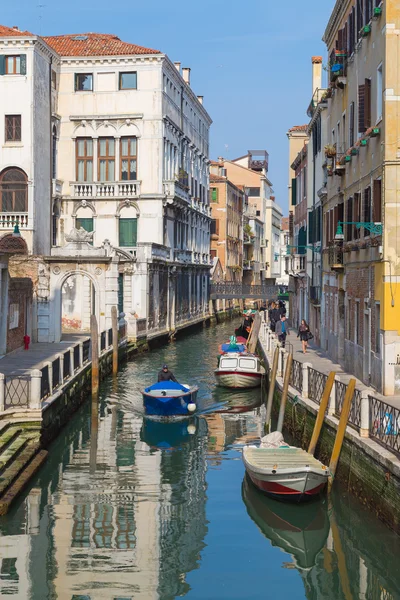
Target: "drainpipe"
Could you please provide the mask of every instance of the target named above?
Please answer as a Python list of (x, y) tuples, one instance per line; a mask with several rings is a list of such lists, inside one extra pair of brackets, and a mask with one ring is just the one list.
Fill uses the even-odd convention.
[(50, 142), (49, 146), (50, 150), (50, 238), (49, 242), (50, 242), (49, 254), (51, 254), (52, 243), (53, 239), (53, 188), (52, 184), (53, 176), (53, 149), (52, 145), (53, 141), (52, 128), (52, 67), (53, 59), (54, 58), (50, 57), (49, 72), (49, 110)]

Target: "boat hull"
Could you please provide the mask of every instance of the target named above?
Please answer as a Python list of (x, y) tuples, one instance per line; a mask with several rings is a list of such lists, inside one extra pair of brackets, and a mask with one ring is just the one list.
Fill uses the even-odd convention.
[(326, 485), (326, 478), (321, 477), (307, 471), (300, 473), (295, 476), (279, 476), (279, 478), (267, 477), (260, 477), (260, 475), (247, 470), (248, 475), (255, 486), (270, 497), (283, 501), (296, 502), (302, 502), (310, 500), (322, 493)]
[(235, 371), (224, 371), (217, 369), (215, 372), (216, 379), (219, 386), (220, 385), (229, 388), (239, 389), (242, 388), (253, 388), (260, 387), (263, 374), (260, 372), (254, 373), (250, 373)]
[(185, 394), (170, 396), (155, 396), (142, 391), (144, 408), (147, 415), (154, 416), (168, 417), (169, 416), (183, 416), (192, 415), (194, 411), (190, 411), (188, 407), (192, 404), (196, 404), (197, 394), (197, 390)]

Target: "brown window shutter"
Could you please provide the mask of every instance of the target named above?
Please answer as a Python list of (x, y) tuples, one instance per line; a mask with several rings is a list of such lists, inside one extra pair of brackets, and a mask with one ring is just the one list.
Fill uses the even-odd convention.
[(337, 50), (343, 50), (343, 29), (340, 29), (338, 33)]
[(381, 180), (374, 180), (373, 185), (373, 222), (378, 223), (382, 221), (382, 184)]
[(360, 134), (366, 131), (365, 124), (365, 85), (359, 85), (358, 94), (358, 130)]
[(347, 21), (343, 30), (343, 50), (347, 52), (348, 50), (348, 26)]
[[(370, 222), (371, 218), (370, 216), (371, 212), (371, 188), (369, 187), (364, 189), (363, 204), (362, 222), (366, 223)], [(368, 231), (364, 229), (364, 238), (367, 234), (368, 236)]]
[[(350, 223), (353, 221), (353, 199), (351, 196), (347, 201), (347, 212), (346, 221)], [(352, 237), (353, 229), (353, 225), (347, 225), (346, 228), (346, 239), (347, 241), (351, 241), (353, 236)]]
[(371, 80), (366, 78), (365, 82), (364, 99), (364, 124), (365, 130), (371, 127)]

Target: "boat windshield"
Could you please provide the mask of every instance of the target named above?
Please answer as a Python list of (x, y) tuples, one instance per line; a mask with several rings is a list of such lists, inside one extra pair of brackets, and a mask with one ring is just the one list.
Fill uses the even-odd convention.
[(242, 368), (252, 370), (256, 370), (256, 360), (253, 358), (240, 358), (239, 363), (239, 367)]
[(220, 364), (220, 368), (227, 369), (232, 369), (237, 367), (237, 358), (222, 358)]

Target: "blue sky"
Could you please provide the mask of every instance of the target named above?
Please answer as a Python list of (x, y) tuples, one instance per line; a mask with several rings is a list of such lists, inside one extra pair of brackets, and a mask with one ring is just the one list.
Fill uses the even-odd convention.
[(206, 0), (198, 3), (191, 0), (140, 0), (67, 0), (19, 0), (5, 3), (1, 11), (1, 23), (45, 35), (93, 31), (116, 34), (123, 40), (159, 49), (172, 59), (192, 68), (191, 85), (196, 93), (204, 96), (204, 103), (213, 120), (211, 135), (211, 157), (235, 158), (246, 153), (248, 149), (267, 149), (270, 155), (269, 176), (273, 183), (278, 202), (287, 214), (287, 165), (288, 147), (286, 133), (290, 126), (307, 122), (306, 109), (311, 98), (311, 56), (323, 54), (325, 63), (325, 48), (321, 39), (335, 0), (279, 0), (226, 1)]

